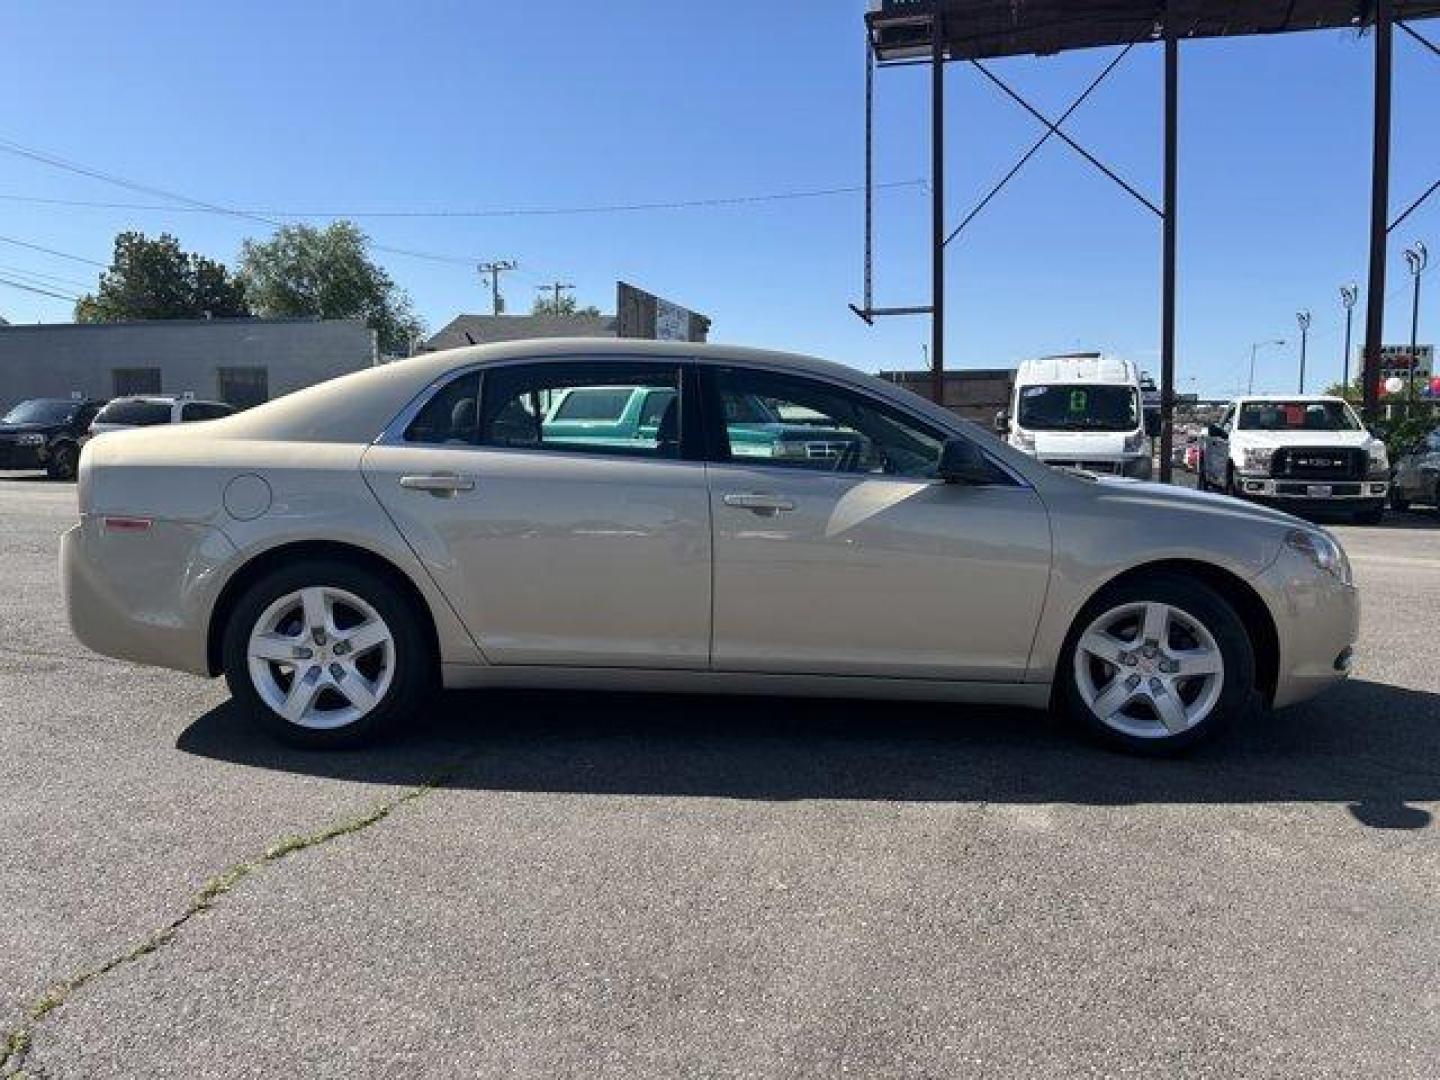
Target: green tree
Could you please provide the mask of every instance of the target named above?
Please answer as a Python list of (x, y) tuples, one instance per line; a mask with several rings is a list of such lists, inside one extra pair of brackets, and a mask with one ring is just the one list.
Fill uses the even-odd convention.
[(407, 354), (412, 340), (424, 332), (423, 323), (414, 315), (409, 298), (368, 255), (368, 237), (352, 222), (337, 221), (324, 228), (305, 225), (285, 225), (267, 241), (244, 241), (239, 273), (255, 311), (262, 316), (280, 317), (361, 318), (377, 333), (381, 350), (392, 355)]
[(561, 295), (557, 302), (554, 296), (541, 294), (533, 302), (531, 314), (536, 316), (545, 315), (600, 317), (600, 310), (592, 305), (581, 308), (573, 295)]
[(76, 322), (106, 322), (147, 319), (172, 319), (218, 317), (242, 317), (250, 315), (243, 284), (229, 273), (224, 265), (204, 256), (183, 251), (175, 237), (164, 232), (155, 240), (133, 230), (116, 235), (111, 267), (102, 273), (96, 293), (84, 295), (75, 305)]

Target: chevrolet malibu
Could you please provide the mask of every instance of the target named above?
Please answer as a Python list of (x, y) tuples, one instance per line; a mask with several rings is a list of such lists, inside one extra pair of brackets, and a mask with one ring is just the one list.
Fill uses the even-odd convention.
[[(61, 565), (69, 618), (80, 641), (106, 655), (227, 680), (234, 701), (261, 726), (293, 744), (338, 748), (405, 726), (435, 687), (545, 687), (923, 699), (1055, 708), (1110, 744), (1146, 753), (1188, 747), (1262, 704), (1279, 708), (1312, 696), (1347, 675), (1359, 606), (1345, 554), (1328, 532), (1282, 513), (1229, 498), (1049, 467), (901, 388), (824, 361), (762, 351), (694, 344), (579, 339), (486, 346), (427, 355), (350, 375), (208, 424), (121, 431), (87, 445), (79, 465), (79, 523), (63, 537)], [(547, 422), (574, 388), (627, 401), (648, 387), (666, 391), (653, 425), (578, 427)], [(767, 456), (752, 439), (757, 411), (788, 432)]]

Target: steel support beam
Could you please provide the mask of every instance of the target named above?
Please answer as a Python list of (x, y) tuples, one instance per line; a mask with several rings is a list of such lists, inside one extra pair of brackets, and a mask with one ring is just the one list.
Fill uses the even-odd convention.
[(932, 327), (930, 356), (931, 366), (931, 398), (938, 405), (944, 405), (944, 352), (945, 328), (944, 289), (945, 285), (944, 262), (945, 253), (944, 194), (944, 17), (943, 0), (935, 0), (931, 29), (932, 99), (931, 103), (932, 173), (932, 301), (931, 305)]
[(1168, 484), (1172, 478), (1173, 423), (1175, 398), (1176, 290), (1177, 170), (1178, 144), (1178, 42), (1167, 13), (1164, 44), (1165, 64), (1163, 217), (1162, 263), (1161, 374), (1161, 409), (1160, 480)]
[(1386, 270), (1391, 124), (1393, 26), (1393, 0), (1375, 0), (1374, 16), (1375, 59), (1372, 152), (1372, 190), (1366, 320), (1362, 371), (1363, 413), (1367, 423), (1377, 420), (1381, 347), (1383, 343)]

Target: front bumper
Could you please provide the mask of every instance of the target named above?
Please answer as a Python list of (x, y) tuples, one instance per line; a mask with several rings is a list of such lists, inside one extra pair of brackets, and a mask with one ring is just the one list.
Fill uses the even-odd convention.
[(1238, 493), (1246, 499), (1293, 512), (1352, 513), (1382, 508), (1386, 502), (1389, 486), (1385, 480), (1308, 481), (1241, 475), (1236, 478)]
[(1276, 684), (1272, 705), (1277, 708), (1304, 701), (1344, 680), (1349, 675), (1359, 628), (1360, 604), (1356, 588), (1317, 568), (1303, 555), (1285, 544), (1275, 562), (1252, 583), (1265, 599), (1275, 621), (1279, 648)]
[(221, 588), (222, 569), (235, 557), (236, 549), (218, 529), (204, 525), (156, 520), (144, 531), (110, 531), (101, 516), (87, 515), (61, 537), (60, 560), (62, 587), (70, 627), (82, 644), (99, 653), (128, 661), (208, 675), (207, 639), (209, 616)]

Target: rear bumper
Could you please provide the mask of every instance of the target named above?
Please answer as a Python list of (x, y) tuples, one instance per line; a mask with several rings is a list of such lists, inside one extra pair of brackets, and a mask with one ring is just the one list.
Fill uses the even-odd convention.
[(209, 526), (156, 520), (147, 531), (105, 531), (100, 517), (88, 516), (61, 537), (60, 564), (63, 592), (70, 628), (83, 645), (106, 656), (208, 676), (207, 637), (209, 616), (221, 586), (222, 568), (235, 557), (236, 549), (220, 531)]

